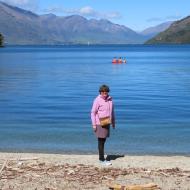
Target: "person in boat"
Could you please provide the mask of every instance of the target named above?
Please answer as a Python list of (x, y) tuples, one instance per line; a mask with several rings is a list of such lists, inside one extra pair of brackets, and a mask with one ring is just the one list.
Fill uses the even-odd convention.
[(119, 56), (118, 63), (122, 63), (123, 62), (121, 56), (120, 58)]
[(117, 60), (115, 56), (112, 60), (112, 63), (117, 63)]
[(123, 63), (127, 63), (127, 61), (125, 57), (123, 59)]

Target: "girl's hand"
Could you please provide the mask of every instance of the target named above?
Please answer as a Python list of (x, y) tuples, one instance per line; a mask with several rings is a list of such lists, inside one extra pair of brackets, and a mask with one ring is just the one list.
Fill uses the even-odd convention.
[(96, 125), (93, 125), (93, 129), (95, 133), (97, 129)]

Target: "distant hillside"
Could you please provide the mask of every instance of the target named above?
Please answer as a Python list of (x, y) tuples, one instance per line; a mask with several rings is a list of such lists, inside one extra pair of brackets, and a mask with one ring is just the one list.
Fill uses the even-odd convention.
[(146, 29), (139, 33), (145, 36), (147, 36), (148, 40), (149, 39), (155, 36), (161, 32), (162, 32), (170, 27), (170, 26), (173, 22), (174, 21), (170, 21), (163, 23), (156, 26), (150, 27)]
[(146, 44), (176, 44), (174, 43), (181, 44), (186, 44), (190, 43), (190, 16), (187, 17), (181, 20), (174, 22), (166, 31), (162, 32), (155, 37), (147, 41)]
[(7, 44), (79, 44), (88, 44), (86, 43), (95, 44), (133, 44), (144, 43), (147, 39), (147, 38), (124, 26), (116, 24), (104, 19), (98, 20), (92, 19), (88, 20), (82, 16), (76, 15), (64, 17), (59, 17), (55, 15), (51, 14), (43, 15), (38, 15), (29, 11), (24, 10), (17, 7), (14, 7), (4, 3), (0, 2), (0, 31), (5, 37)]

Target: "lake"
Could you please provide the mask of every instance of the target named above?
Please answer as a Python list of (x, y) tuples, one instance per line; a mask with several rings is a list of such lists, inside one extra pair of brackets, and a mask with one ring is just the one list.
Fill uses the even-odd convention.
[[(110, 94), (113, 98), (115, 107), (116, 117), (116, 129), (111, 131), (111, 136), (107, 141), (105, 149), (108, 154), (132, 154), (171, 155), (175, 154), (190, 155), (190, 45), (116, 45), (86, 46), (76, 45), (74, 46), (10, 46), (0, 49), (0, 151), (19, 152), (76, 153), (84, 153), (86, 154), (97, 153), (97, 141), (93, 133), (91, 125), (90, 114), (92, 103), (94, 99), (98, 94), (98, 89), (101, 84), (108, 84), (111, 90)], [(113, 57), (126, 57), (128, 64), (112, 64), (111, 62)]]

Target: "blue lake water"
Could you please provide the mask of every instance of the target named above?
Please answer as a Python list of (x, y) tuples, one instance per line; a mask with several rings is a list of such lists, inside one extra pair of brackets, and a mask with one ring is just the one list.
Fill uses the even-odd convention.
[[(98, 94), (98, 89), (101, 84), (109, 84), (111, 91), (110, 95), (114, 98), (116, 117), (116, 129), (111, 131), (111, 135), (106, 144), (106, 153), (113, 154), (177, 154), (190, 155), (190, 52), (190, 45), (165, 46), (125, 45), (121, 46), (11, 46), (0, 49), (0, 151), (26, 152), (83, 153), (97, 153), (97, 143), (91, 127), (90, 112), (93, 100)], [(127, 64), (114, 65), (110, 62), (114, 56), (119, 57), (126, 57), (128, 61)]]

